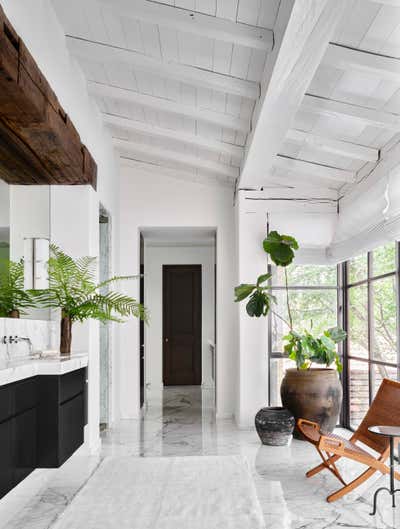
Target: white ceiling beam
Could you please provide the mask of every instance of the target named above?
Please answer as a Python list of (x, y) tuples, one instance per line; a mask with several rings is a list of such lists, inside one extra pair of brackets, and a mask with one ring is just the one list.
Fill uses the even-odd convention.
[(201, 147), (217, 153), (223, 153), (241, 158), (243, 154), (243, 148), (239, 146), (211, 139), (181, 131), (161, 127), (140, 121), (134, 120), (119, 116), (103, 113), (104, 122), (108, 125), (126, 130), (132, 131), (152, 137), (158, 137), (176, 140), (185, 143)]
[(400, 59), (389, 57), (361, 50), (357, 50), (334, 44), (330, 44), (322, 60), (322, 64), (346, 70), (354, 70), (373, 75), (380, 79), (400, 84)]
[(395, 7), (400, 7), (400, 0), (369, 0), (369, 1), (383, 5)]
[(180, 31), (230, 43), (242, 45), (247, 47), (271, 51), (273, 46), (273, 31), (216, 17), (185, 9), (145, 0), (98, 0), (99, 3), (112, 11), (113, 15), (117, 15), (123, 18), (139, 19), (163, 27), (173, 28)]
[(239, 175), (239, 168), (204, 159), (204, 157), (200, 158), (182, 153), (161, 148), (120, 139), (114, 138), (113, 141), (114, 145), (120, 153), (135, 153), (144, 155), (147, 159), (160, 159), (176, 163), (189, 167), (212, 172), (235, 180)]
[(376, 149), (340, 140), (328, 138), (323, 136), (313, 134), (303, 131), (295, 129), (289, 129), (286, 139), (299, 143), (304, 143), (308, 146), (315, 148), (319, 150), (355, 159), (372, 162), (378, 161), (379, 157), (379, 151)]
[(368, 125), (389, 130), (396, 132), (400, 132), (400, 116), (398, 115), (346, 103), (306, 94), (302, 102), (301, 110), (305, 110), (319, 115), (326, 116), (342, 117), (342, 116), (363, 122), (366, 126)]
[(248, 188), (260, 186), (265, 183), (262, 175), (268, 173), (291, 125), (308, 87), (322, 59), (324, 53), (335, 30), (337, 24), (341, 19), (347, 3), (345, 0), (295, 0), (275, 61), (270, 79), (266, 90), (253, 136), (248, 148), (246, 159), (241, 175), (239, 186)]
[(217, 177), (211, 175), (199, 174), (196, 169), (179, 169), (167, 167), (161, 163), (157, 163), (139, 160), (128, 155), (120, 155), (120, 162), (122, 167), (133, 168), (137, 171), (143, 171), (158, 176), (161, 174), (174, 179), (185, 182), (191, 182), (216, 186), (221, 186), (232, 189), (234, 185), (234, 181), (230, 179)]
[(124, 101), (152, 108), (159, 111), (187, 116), (197, 120), (202, 120), (233, 130), (247, 133), (250, 128), (250, 123), (249, 119), (241, 118), (236, 118), (227, 114), (220, 113), (204, 109), (199, 109), (193, 106), (179, 103), (166, 99), (148, 95), (122, 88), (89, 81), (88, 86), (89, 93), (96, 96), (101, 97)]
[(171, 62), (164, 62), (142, 53), (84, 39), (68, 36), (67, 41), (69, 50), (75, 57), (102, 63), (116, 63), (127, 64), (141, 71), (149, 72), (154, 75), (183, 82), (188, 84), (256, 100), (260, 94), (260, 87), (258, 83), (241, 79), (188, 65)]
[(319, 178), (322, 180), (329, 180), (337, 182), (352, 183), (355, 181), (356, 174), (354, 172), (331, 167), (296, 159), (286, 157), (278, 155), (275, 159), (274, 166), (292, 172)]

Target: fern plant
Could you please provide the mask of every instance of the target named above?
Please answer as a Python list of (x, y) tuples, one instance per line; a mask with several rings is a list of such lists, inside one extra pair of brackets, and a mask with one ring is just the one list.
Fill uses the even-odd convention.
[(24, 263), (22, 258), (18, 263), (7, 259), (2, 259), (0, 269), (0, 317), (14, 317), (18, 318), (21, 314), (25, 314), (24, 309), (35, 307), (35, 301), (30, 292), (24, 290)]
[(35, 295), (40, 305), (44, 308), (61, 308), (61, 334), (60, 353), (69, 355), (71, 344), (71, 332), (72, 324), (77, 321), (82, 322), (88, 319), (94, 319), (104, 322), (111, 321), (122, 322), (124, 318), (135, 317), (147, 321), (148, 315), (145, 307), (133, 298), (122, 293), (110, 291), (104, 293), (104, 288), (122, 281), (134, 279), (138, 276), (115, 276), (100, 283), (96, 282), (96, 258), (87, 256), (74, 259), (61, 250), (57, 245), (51, 245), (48, 265), (49, 285), (48, 289), (36, 292)]

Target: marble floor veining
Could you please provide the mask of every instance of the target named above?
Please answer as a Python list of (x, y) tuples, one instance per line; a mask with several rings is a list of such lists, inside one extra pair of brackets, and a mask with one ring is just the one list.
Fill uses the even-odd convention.
[[(281, 447), (261, 446), (255, 431), (238, 430), (233, 421), (214, 421), (213, 390), (202, 390), (198, 387), (175, 387), (149, 395), (148, 409), (141, 420), (130, 420), (122, 421), (102, 433), (102, 450), (98, 456), (75, 455), (58, 470), (37, 470), (0, 502), (0, 529), (50, 529), (68, 505), (74, 502), (74, 497), (91, 478), (104, 457), (110, 456), (131, 457), (174, 457), (242, 455), (246, 458), (250, 466), (258, 497), (267, 527), (273, 529), (336, 529), (351, 528), (400, 529), (400, 493), (398, 499), (399, 507), (391, 509), (389, 495), (381, 494), (378, 514), (374, 517), (369, 516), (373, 491), (379, 486), (386, 485), (388, 478), (378, 475), (348, 496), (332, 504), (325, 502), (326, 496), (341, 485), (329, 472), (322, 472), (310, 479), (305, 478), (305, 471), (319, 460), (313, 447), (306, 443), (293, 440), (289, 446)], [(346, 478), (350, 479), (361, 469), (359, 465), (343, 462), (340, 466)]]

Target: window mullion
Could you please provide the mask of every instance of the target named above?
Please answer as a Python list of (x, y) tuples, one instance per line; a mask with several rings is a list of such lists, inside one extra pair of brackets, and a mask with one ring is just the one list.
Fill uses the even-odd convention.
[(372, 252), (368, 252), (367, 257), (368, 278), (367, 291), (367, 298), (368, 340), (368, 368), (369, 390), (369, 403), (371, 404), (372, 400), (373, 388), (373, 371), (374, 366), (372, 365), (374, 341), (374, 330), (373, 307), (373, 287), (371, 279), (373, 272), (373, 256)]

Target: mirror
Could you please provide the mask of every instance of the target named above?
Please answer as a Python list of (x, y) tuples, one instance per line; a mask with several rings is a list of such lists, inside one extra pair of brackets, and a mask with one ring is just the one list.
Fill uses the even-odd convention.
[[(45, 239), (50, 240), (50, 186), (44, 185), (22, 185), (8, 184), (0, 179), (0, 267), (5, 267), (8, 260), (16, 262), (20, 261), (26, 252), (26, 240), (33, 239)], [(51, 319), (49, 310), (31, 309), (24, 309), (20, 315), (21, 318), (32, 319)]]

